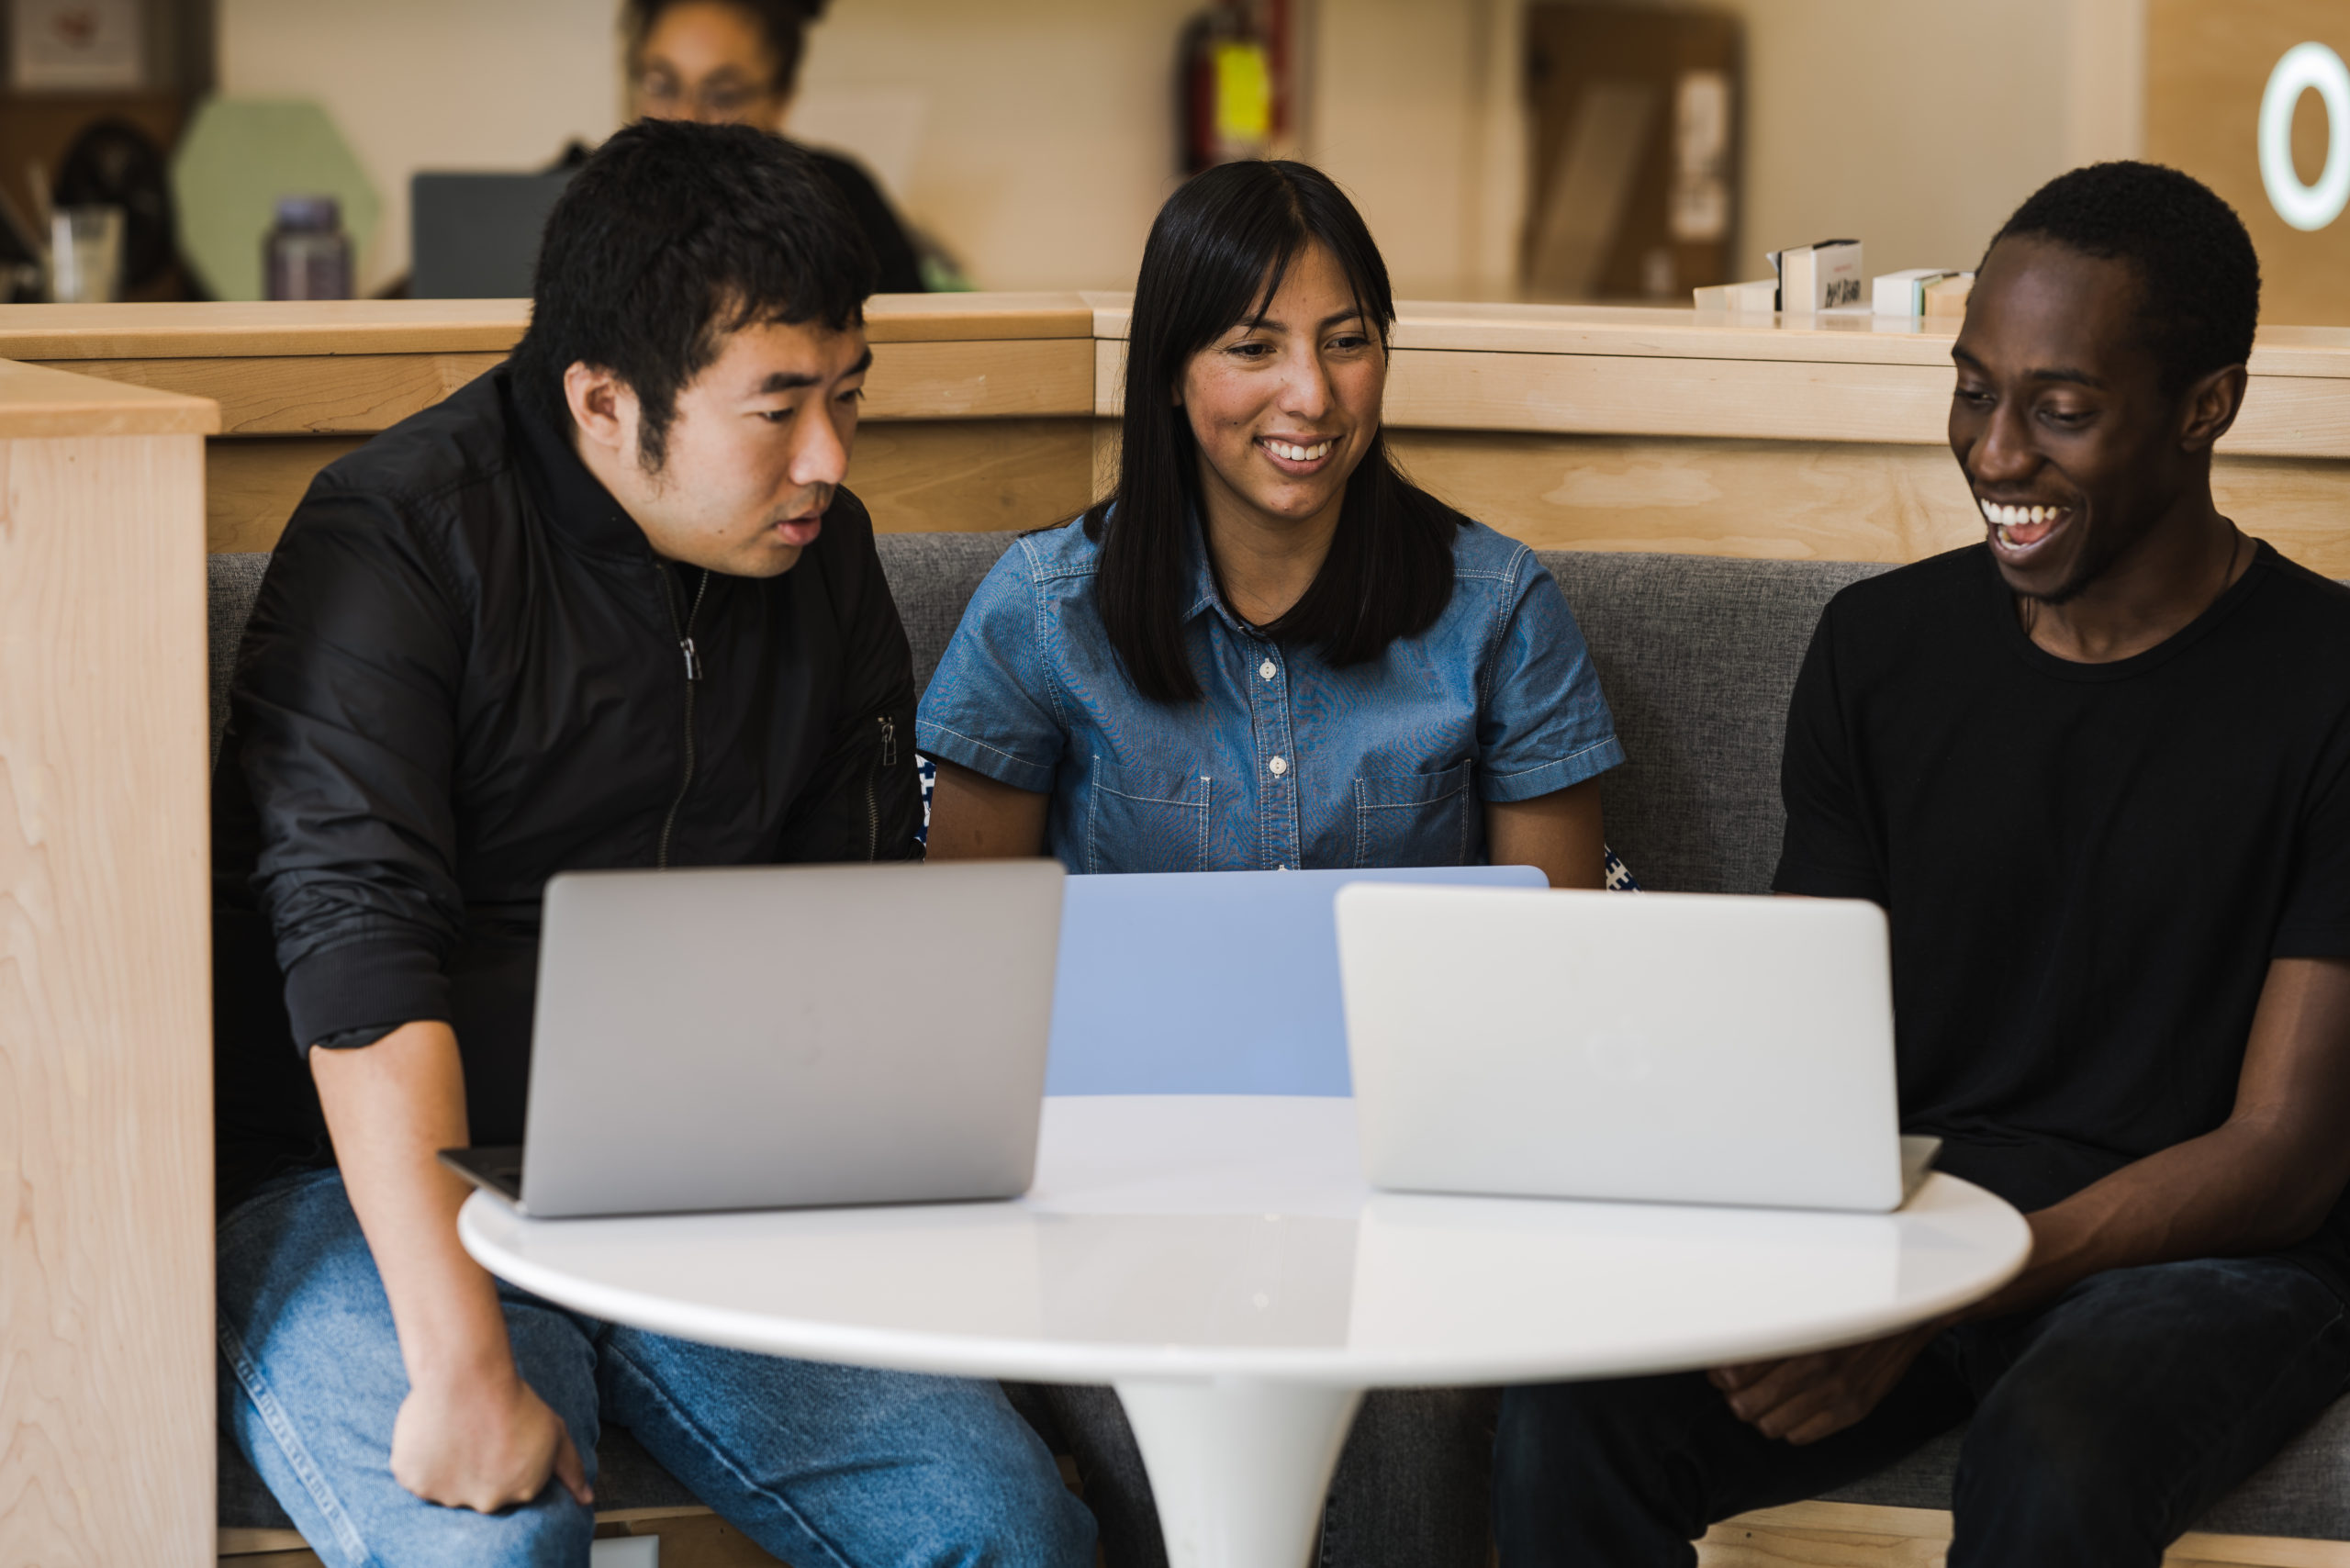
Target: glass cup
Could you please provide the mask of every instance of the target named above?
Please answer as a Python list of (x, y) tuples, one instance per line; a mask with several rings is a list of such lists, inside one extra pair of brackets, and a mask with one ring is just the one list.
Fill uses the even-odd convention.
[(124, 222), (124, 213), (119, 207), (107, 205), (62, 207), (52, 213), (49, 297), (59, 303), (100, 303), (115, 301), (120, 293)]

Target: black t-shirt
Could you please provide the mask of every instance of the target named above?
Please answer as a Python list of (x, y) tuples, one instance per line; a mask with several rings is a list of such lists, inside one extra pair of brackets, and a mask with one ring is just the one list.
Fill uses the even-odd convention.
[[(2216, 1128), (2231, 1113), (2254, 1011), (2273, 958), (2350, 956), (2350, 592), (2260, 545), (2246, 573), (2193, 623), (2147, 653), (2102, 666), (2061, 660), (2032, 644), (1984, 545), (1942, 555), (1845, 588), (1823, 612), (1792, 700), (1782, 781), (1788, 820), (1775, 886), (1781, 892), (1872, 899), (1888, 910), (1904, 1129), (1944, 1137), (1941, 1166), (2031, 1210), (2054, 1203), (2125, 1164)], [(2350, 1294), (2350, 1200), (2296, 1256)]]

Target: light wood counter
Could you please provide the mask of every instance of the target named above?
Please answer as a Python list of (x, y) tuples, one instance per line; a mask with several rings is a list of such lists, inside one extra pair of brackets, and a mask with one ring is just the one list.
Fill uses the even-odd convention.
[[(1733, 317), (1673, 309), (1404, 302), (1386, 404), (1395, 450), (1417, 479), (1479, 519), (1540, 545), (1906, 561), (1978, 538), (1981, 528), (1944, 442), (1952, 326), (1853, 317)], [(526, 301), (0, 308), (0, 356), (216, 400), (224, 422), (212, 446), (207, 528), (213, 548), (266, 548), (318, 467), (497, 364), (523, 330)], [(851, 480), (885, 530), (1027, 528), (1061, 521), (1089, 503), (1111, 471), (1128, 300), (1118, 293), (878, 297), (867, 308), (876, 361)], [(2221, 502), (2250, 529), (2322, 570), (2350, 575), (2350, 538), (2341, 524), (2350, 442), (2350, 329), (2277, 327), (2262, 330), (2245, 413), (2221, 449)]]
[(185, 1568), (210, 1561), (214, 1543), (214, 1390), (203, 441), (218, 424), (210, 402), (52, 370), (0, 364), (0, 1175), (7, 1180), (9, 1220), (0, 1251), (0, 1559), (10, 1564), (138, 1563)]

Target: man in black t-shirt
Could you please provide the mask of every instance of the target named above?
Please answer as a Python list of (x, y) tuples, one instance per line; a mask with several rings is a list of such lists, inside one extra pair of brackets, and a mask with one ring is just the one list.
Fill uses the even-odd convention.
[(1958, 341), (1949, 439), (1986, 521), (1986, 542), (1849, 588), (1825, 611), (1793, 699), (1782, 781), (1788, 813), (1778, 891), (1877, 901), (1889, 913), (1904, 1130), (1942, 1137), (1942, 1166), (2026, 1210), (2034, 1249), (2020, 1277), (1974, 1309), (1866, 1344), (1707, 1373), (1512, 1390), (1505, 1406), (1495, 1475), (1504, 1563), (1694, 1563), (1690, 1540), (1718, 1518), (1846, 1484), (1970, 1418), (1955, 1488), (1952, 1564), (2146, 1564), (2350, 1383), (2350, 593), (2241, 533), (2212, 504), (2210, 454), (2241, 407), (2258, 301), (2257, 263), (2240, 220), (2215, 195), (2177, 171), (2121, 162), (2074, 171), (2034, 195), (1992, 243)]

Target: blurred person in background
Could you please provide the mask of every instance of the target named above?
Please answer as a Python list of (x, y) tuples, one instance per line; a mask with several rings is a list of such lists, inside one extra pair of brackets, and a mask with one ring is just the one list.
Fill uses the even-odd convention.
[[(781, 135), (805, 52), (807, 27), (822, 17), (827, 0), (625, 0), (622, 14), (632, 118), (744, 124)], [(872, 177), (856, 163), (834, 152), (801, 148), (842, 197), (865, 233), (878, 264), (878, 293), (923, 292), (927, 288), (918, 248)]]

